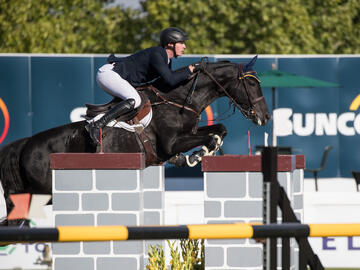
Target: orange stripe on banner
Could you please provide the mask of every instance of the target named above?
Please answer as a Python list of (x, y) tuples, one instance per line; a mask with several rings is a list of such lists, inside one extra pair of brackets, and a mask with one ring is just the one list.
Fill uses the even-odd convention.
[(8, 132), (9, 128), (10, 119), (8, 110), (4, 102), (0, 97), (0, 109), (2, 112), (4, 116), (4, 129), (0, 137), (0, 144), (2, 143), (6, 136)]
[(211, 106), (209, 105), (210, 106), (206, 107), (205, 111), (208, 121), (208, 126), (214, 125), (213, 124), (213, 112)]

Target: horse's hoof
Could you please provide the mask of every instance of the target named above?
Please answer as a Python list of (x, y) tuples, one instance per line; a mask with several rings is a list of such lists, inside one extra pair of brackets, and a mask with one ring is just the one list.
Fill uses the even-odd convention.
[(18, 219), (14, 220), (8, 220), (8, 226), (12, 226), (22, 228), (30, 227), (30, 220), (24, 219)]
[(223, 142), (220, 136), (216, 134), (212, 136), (212, 140), (210, 144), (209, 145), (208, 150), (209, 148), (209, 152), (213, 151), (215, 153), (218, 151), (221, 146), (222, 146)]
[(186, 157), (181, 153), (179, 154), (178, 154), (172, 157), (168, 160), (169, 163), (175, 165), (175, 167), (185, 167), (186, 165)]
[(186, 160), (187, 164), (189, 167), (193, 167), (197, 165), (202, 159), (202, 158), (205, 154), (205, 150), (203, 149), (202, 149), (198, 151), (194, 151), (190, 156), (186, 156)]

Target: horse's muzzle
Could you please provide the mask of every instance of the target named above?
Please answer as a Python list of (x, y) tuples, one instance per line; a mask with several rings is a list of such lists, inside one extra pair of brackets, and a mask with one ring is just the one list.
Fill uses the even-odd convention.
[(250, 116), (250, 117), (254, 123), (260, 126), (262, 126), (266, 125), (266, 124), (271, 118), (271, 117), (270, 113), (266, 113), (263, 117), (258, 115), (255, 113), (256, 114), (251, 113)]

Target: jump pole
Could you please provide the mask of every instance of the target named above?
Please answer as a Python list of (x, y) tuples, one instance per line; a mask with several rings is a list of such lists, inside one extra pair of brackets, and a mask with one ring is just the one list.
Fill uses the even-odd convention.
[(235, 223), (231, 224), (200, 224), (190, 225), (160, 226), (59, 226), (52, 228), (28, 228), (6, 227), (0, 227), (0, 243), (4, 244), (17, 243), (44, 242), (82, 242), (111, 241), (177, 239), (243, 239), (250, 238), (254, 239), (261, 238), (290, 237), (331, 237), (360, 236), (360, 224), (310, 224), (290, 223), (257, 225), (244, 223)]

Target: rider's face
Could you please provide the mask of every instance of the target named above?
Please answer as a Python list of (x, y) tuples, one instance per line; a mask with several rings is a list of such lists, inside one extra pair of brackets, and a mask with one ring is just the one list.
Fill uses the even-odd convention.
[(184, 51), (186, 48), (185, 42), (177, 42), (175, 45), (175, 49), (177, 57), (178, 56), (182, 56)]

